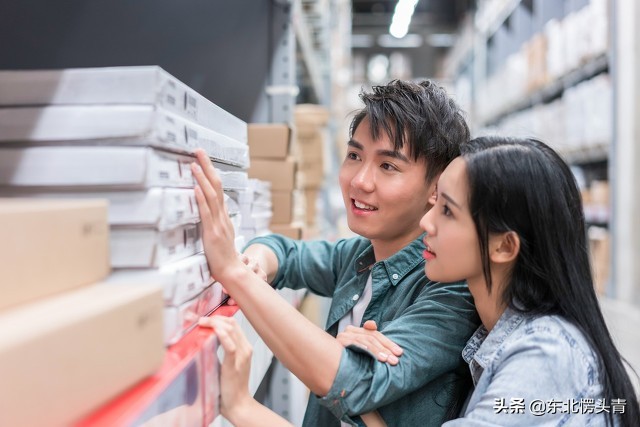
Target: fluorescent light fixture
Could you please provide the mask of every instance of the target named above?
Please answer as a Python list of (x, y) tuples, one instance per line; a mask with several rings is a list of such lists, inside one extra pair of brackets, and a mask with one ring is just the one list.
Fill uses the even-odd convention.
[(379, 36), (377, 41), (379, 46), (387, 48), (416, 48), (422, 46), (423, 42), (423, 37), (418, 34), (408, 34), (404, 37), (400, 39), (394, 37), (388, 34), (384, 34)]
[(396, 38), (401, 39), (407, 35), (409, 26), (415, 7), (417, 4), (418, 0), (398, 0), (393, 15), (391, 24), (389, 28), (389, 33)]
[(452, 34), (441, 33), (443, 34), (431, 34), (427, 36), (427, 43), (434, 47), (450, 47), (454, 45), (455, 40), (455, 36)]
[(375, 41), (373, 35), (367, 34), (351, 34), (351, 48), (368, 48), (373, 47)]

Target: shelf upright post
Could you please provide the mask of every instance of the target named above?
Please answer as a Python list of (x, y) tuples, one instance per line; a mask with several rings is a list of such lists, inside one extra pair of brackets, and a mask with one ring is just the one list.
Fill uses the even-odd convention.
[(612, 213), (611, 217), (612, 241), (612, 268), (611, 281), (612, 297), (640, 305), (640, 184), (640, 112), (640, 35), (640, 4), (635, 0), (613, 0), (611, 4), (613, 9), (611, 14), (612, 62), (611, 61), (614, 89), (614, 137), (610, 155), (610, 174), (612, 193)]

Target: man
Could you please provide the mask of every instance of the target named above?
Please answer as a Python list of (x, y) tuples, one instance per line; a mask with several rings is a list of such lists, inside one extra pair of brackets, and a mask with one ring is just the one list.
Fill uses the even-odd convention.
[[(317, 294), (333, 298), (325, 330), (331, 335), (320, 334), (315, 326), (298, 320), (259, 285), (252, 290), (233, 274), (244, 275), (241, 270), (228, 268), (220, 261), (210, 258), (213, 275), (222, 282), (274, 354), (312, 390), (303, 425), (336, 426), (342, 424), (363, 425), (360, 415), (376, 411), (387, 425), (438, 425), (456, 414), (456, 403), (463, 394), (468, 374), (460, 352), (479, 323), (469, 292), (464, 283), (447, 284), (430, 282), (424, 275), (423, 244), (419, 221), (431, 205), (429, 201), (440, 173), (459, 152), (459, 146), (469, 140), (469, 131), (460, 110), (441, 88), (428, 81), (418, 84), (395, 81), (360, 95), (366, 106), (353, 118), (347, 152), (339, 177), (350, 229), (360, 236), (336, 241), (296, 241), (276, 235), (253, 239), (243, 253), (257, 262), (275, 287), (306, 288)], [(357, 330), (365, 321), (374, 321), (382, 333), (403, 349), (401, 357), (397, 347), (380, 338), (379, 342), (354, 340), (344, 349), (333, 337), (342, 332), (358, 337)], [(203, 217), (206, 253), (217, 251), (215, 237)], [(199, 199), (200, 204), (208, 203), (214, 212), (220, 205), (211, 204), (215, 196), (206, 197), (208, 189)], [(200, 173), (195, 174), (204, 191), (209, 187)]]

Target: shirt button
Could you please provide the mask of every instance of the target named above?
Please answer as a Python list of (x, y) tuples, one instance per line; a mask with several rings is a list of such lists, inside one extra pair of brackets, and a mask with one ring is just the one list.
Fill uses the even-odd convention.
[(353, 301), (357, 301), (359, 299), (359, 295), (357, 294), (355, 294), (352, 298)]
[(392, 276), (393, 279), (396, 280), (399, 278), (399, 275), (394, 273)]

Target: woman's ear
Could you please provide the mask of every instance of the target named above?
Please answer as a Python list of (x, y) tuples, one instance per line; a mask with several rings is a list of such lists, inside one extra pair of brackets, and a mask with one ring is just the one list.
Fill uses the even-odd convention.
[(502, 233), (498, 233), (490, 237), (490, 258), (492, 262), (497, 264), (508, 263), (514, 261), (519, 253), (520, 247), (520, 240), (518, 234), (512, 231)]

